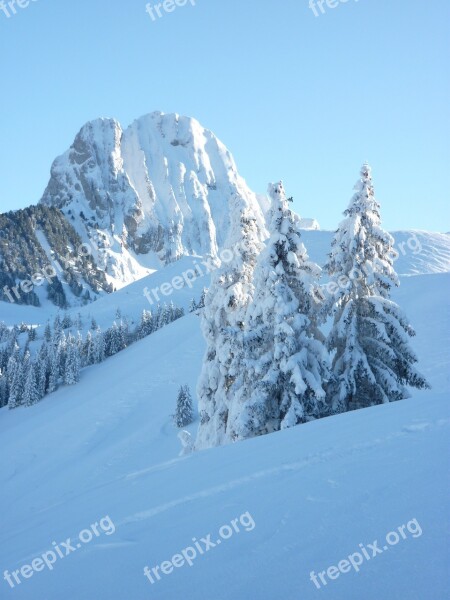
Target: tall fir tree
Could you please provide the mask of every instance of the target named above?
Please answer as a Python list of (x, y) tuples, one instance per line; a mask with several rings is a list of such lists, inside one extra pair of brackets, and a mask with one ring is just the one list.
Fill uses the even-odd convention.
[(53, 325), (53, 336), (52, 334), (53, 343), (58, 344), (62, 335), (63, 331), (62, 325), (59, 313), (55, 317)]
[(210, 287), (204, 299), (204, 308), (202, 312), (201, 324), (207, 347), (202, 370), (197, 387), (199, 401), (200, 423), (195, 444), (198, 449), (223, 444), (232, 441), (230, 435), (229, 413), (236, 394), (231, 388), (238, 388), (239, 366), (243, 350), (243, 336), (246, 309), (251, 301), (253, 293), (253, 271), (257, 257), (262, 248), (262, 239), (264, 235), (251, 212), (249, 205), (244, 196), (235, 193), (230, 201), (231, 226), (225, 249), (221, 254), (223, 265), (212, 273)]
[(61, 331), (58, 342), (57, 346), (57, 350), (59, 369), (59, 375), (63, 380), (65, 376), (66, 361), (67, 359), (67, 338), (64, 331)]
[(193, 420), (193, 406), (192, 399), (189, 387), (186, 385), (180, 387), (178, 394), (175, 414), (173, 416), (174, 423), (176, 427), (180, 428), (185, 427), (190, 424)]
[(45, 327), (44, 333), (44, 337), (47, 342), (50, 342), (51, 340), (52, 335), (51, 328), (49, 323), (47, 323)]
[(394, 239), (381, 228), (380, 206), (376, 200), (370, 166), (364, 163), (352, 199), (332, 242), (332, 249), (326, 269), (334, 284), (333, 309), (334, 323), (328, 339), (329, 348), (333, 355), (333, 379), (329, 386), (328, 395), (333, 412), (342, 412), (407, 398), (409, 394), (406, 387), (428, 388), (427, 380), (414, 368), (417, 358), (411, 347), (409, 339), (416, 334), (406, 317), (390, 298), (392, 287), (400, 284), (393, 267)]
[(238, 412), (235, 419), (232, 435), (236, 440), (252, 437), (292, 426), (323, 416), (326, 412), (326, 396), (324, 386), (329, 377), (329, 363), (324, 338), (318, 327), (318, 322), (321, 297), (319, 290), (320, 267), (310, 261), (301, 239), (299, 218), (290, 210), (283, 185), (279, 183), (269, 185), (269, 194), (272, 203), (270, 215), (269, 230), (270, 237), (255, 269), (253, 302), (249, 305), (245, 341), (245, 359), (240, 366), (244, 380), (237, 402)]
[(105, 337), (103, 333), (99, 327), (98, 327), (95, 333), (94, 342), (94, 363), (97, 364), (103, 362), (105, 359), (106, 354), (105, 343)]
[(19, 406), (22, 402), (23, 376), (23, 363), (18, 344), (15, 342), (13, 347), (13, 351), (8, 360), (7, 368), (8, 388), (8, 408), (13, 409)]
[(41, 346), (36, 359), (36, 373), (38, 393), (40, 399), (44, 397), (48, 390), (49, 376), (50, 374), (48, 366), (48, 344), (45, 339)]
[(198, 303), (196, 307), (197, 310), (202, 309), (205, 307), (205, 300), (207, 292), (207, 290), (204, 286)]
[(59, 345), (57, 345), (56, 340), (53, 340), (52, 344), (50, 344), (48, 348), (47, 359), (47, 369), (49, 374), (48, 385), (48, 393), (52, 393), (57, 389), (60, 376), (60, 360)]
[(91, 331), (89, 330), (86, 335), (86, 340), (84, 341), (81, 353), (81, 364), (84, 368), (84, 366), (89, 366), (94, 364), (94, 342)]
[(192, 313), (197, 309), (197, 304), (194, 298), (192, 298), (190, 302), (189, 308), (189, 312)]
[(37, 384), (35, 366), (30, 360), (27, 364), (25, 373), (24, 374), (25, 379), (23, 397), (23, 404), (28, 407), (34, 405), (40, 400), (40, 396)]
[(105, 340), (106, 356), (112, 356), (116, 354), (121, 351), (124, 347), (123, 337), (120, 324), (119, 326), (116, 321), (114, 321), (112, 327), (108, 328), (105, 335)]
[(138, 327), (137, 336), (139, 340), (149, 335), (153, 332), (154, 328), (153, 317), (151, 311), (144, 309), (141, 316), (141, 320)]
[(128, 323), (126, 319), (121, 319), (118, 326), (118, 333), (119, 337), (120, 351), (121, 351), (127, 347), (128, 343), (129, 332), (129, 328)]
[(70, 333), (67, 340), (66, 349), (66, 357), (64, 371), (64, 383), (67, 385), (72, 385), (76, 384), (79, 380), (80, 376), (80, 357), (77, 343), (75, 339)]
[(8, 384), (6, 370), (4, 369), (0, 369), (0, 408), (7, 405), (8, 403)]

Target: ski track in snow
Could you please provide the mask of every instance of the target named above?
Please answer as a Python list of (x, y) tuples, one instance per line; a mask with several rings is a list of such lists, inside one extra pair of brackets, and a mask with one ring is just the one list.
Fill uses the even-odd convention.
[[(199, 499), (216, 495), (251, 483), (256, 480), (282, 474), (288, 472), (299, 471), (307, 467), (333, 459), (333, 460), (368, 451), (377, 446), (383, 445), (397, 438), (404, 437), (409, 434), (427, 431), (431, 428), (435, 429), (450, 426), (450, 419), (441, 419), (431, 423), (425, 423), (406, 425), (399, 431), (382, 438), (377, 438), (370, 442), (356, 444), (345, 450), (337, 451), (333, 448), (320, 453), (306, 456), (303, 460), (264, 470), (209, 488), (201, 490), (193, 494), (187, 495), (172, 501), (129, 516), (118, 522), (119, 526), (146, 520), (179, 506)], [(130, 475), (124, 478), (141, 476), (156, 470), (163, 469), (173, 465), (177, 461), (171, 461), (163, 465), (159, 465), (148, 470)], [(310, 497), (306, 498), (311, 501), (319, 501)], [(182, 457), (186, 460), (190, 457)], [(329, 484), (335, 486), (335, 482)]]

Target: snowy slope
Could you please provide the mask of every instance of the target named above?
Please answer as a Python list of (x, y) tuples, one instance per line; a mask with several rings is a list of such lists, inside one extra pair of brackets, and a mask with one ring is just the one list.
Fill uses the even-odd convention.
[[(84, 371), (79, 386), (61, 389), (31, 409), (0, 410), (0, 436), (8, 453), (1, 464), (0, 569), (12, 572), (52, 547), (109, 515), (115, 525), (115, 533), (94, 539), (54, 565), (11, 589), (6, 581), (0, 582), (0, 598), (56, 600), (60, 598), (145, 599), (203, 598), (268, 600), (327, 597), (339, 600), (394, 598), (413, 600), (445, 599), (450, 591), (446, 567), (448, 520), (449, 392), (449, 273), (404, 278), (397, 296), (418, 332), (414, 342), (421, 368), (434, 386), (431, 392), (415, 392), (411, 400), (342, 415), (246, 442), (178, 458), (179, 444), (169, 418), (179, 384), (187, 383), (194, 388), (204, 349), (196, 315), (183, 318), (97, 366)], [(415, 518), (424, 534), (406, 539), (361, 566), (360, 573), (349, 572), (319, 591), (309, 579), (312, 570), (318, 573), (378, 539)], [(249, 510), (256, 526), (250, 531), (242, 530), (189, 565), (177, 569), (152, 586), (143, 574), (144, 565), (154, 567), (209, 533), (217, 541), (219, 528)]]

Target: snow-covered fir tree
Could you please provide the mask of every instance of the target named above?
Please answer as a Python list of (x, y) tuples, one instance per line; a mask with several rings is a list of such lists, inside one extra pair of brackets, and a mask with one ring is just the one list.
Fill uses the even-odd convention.
[(79, 380), (80, 376), (80, 358), (78, 346), (75, 338), (70, 334), (68, 337), (66, 347), (66, 357), (64, 369), (64, 383), (67, 385), (72, 385), (76, 384)]
[(55, 317), (53, 325), (53, 334), (52, 338), (54, 343), (57, 345), (59, 342), (63, 333), (63, 330), (61, 320), (59, 314)]
[(48, 393), (52, 393), (57, 389), (60, 376), (59, 346), (58, 346), (55, 341), (48, 347), (47, 360), (48, 362), (47, 367), (49, 375), (48, 384)]
[(8, 386), (6, 370), (4, 369), (0, 369), (0, 408), (7, 405), (8, 403)]
[(204, 287), (202, 290), (202, 292), (198, 303), (197, 304), (196, 309), (203, 309), (205, 305), (205, 300), (207, 292), (207, 289)]
[(104, 361), (106, 355), (105, 344), (105, 337), (100, 328), (97, 328), (94, 339), (94, 345), (93, 356), (94, 364), (100, 363)]
[(185, 385), (180, 387), (178, 394), (175, 414), (173, 416), (174, 423), (176, 427), (180, 428), (185, 427), (190, 424), (193, 420), (193, 406), (192, 399), (190, 391), (189, 386)]
[(80, 363), (81, 365), (83, 351), (84, 343), (82, 335), (80, 331), (78, 329), (76, 336), (76, 344), (80, 358)]
[(121, 332), (118, 325), (116, 321), (114, 321), (113, 326), (106, 331), (105, 338), (106, 355), (111, 356), (115, 355), (123, 349), (123, 341)]
[(398, 400), (408, 397), (407, 386), (422, 388), (428, 387), (426, 380), (414, 367), (417, 359), (410, 345), (409, 338), (416, 335), (406, 317), (390, 298), (391, 288), (399, 283), (393, 267), (394, 243), (393, 237), (381, 228), (380, 207), (375, 197), (370, 167), (364, 163), (355, 189), (355, 193), (333, 240), (332, 249), (326, 269), (334, 282), (333, 307), (334, 323), (328, 340), (329, 348), (333, 353), (333, 379), (329, 387), (328, 393), (333, 412), (341, 412)]
[(126, 319), (121, 319), (118, 325), (118, 330), (120, 342), (120, 352), (128, 346), (129, 331), (129, 328), (128, 323)]
[(195, 300), (195, 298), (192, 298), (190, 302), (189, 308), (189, 312), (192, 313), (197, 309), (197, 304)]
[(89, 366), (95, 363), (95, 347), (92, 332), (89, 330), (86, 335), (86, 339), (83, 344), (82, 353), (82, 366)]
[(61, 326), (62, 326), (62, 329), (68, 329), (72, 327), (73, 323), (71, 318), (69, 314), (67, 313), (65, 313), (63, 318)]
[(257, 257), (262, 249), (261, 240), (263, 236), (245, 198), (236, 193), (230, 200), (231, 225), (226, 245), (226, 250), (221, 252), (222, 266), (212, 273), (211, 284), (204, 300), (201, 323), (203, 334), (207, 343), (207, 348), (197, 390), (199, 399), (200, 423), (195, 445), (198, 449), (223, 444), (230, 441), (228, 417), (231, 406), (235, 398), (235, 393), (230, 390), (234, 383), (237, 388), (243, 349), (243, 335), (246, 310), (252, 298), (253, 292), (253, 272)]
[(153, 320), (152, 311), (144, 309), (141, 316), (141, 320), (137, 332), (137, 336), (139, 340), (149, 335), (153, 332), (154, 328), (154, 324)]
[(18, 344), (15, 341), (12, 353), (8, 359), (7, 368), (8, 390), (8, 406), (10, 409), (14, 409), (22, 403), (23, 378), (23, 363)]
[(39, 350), (36, 360), (36, 374), (39, 399), (43, 398), (47, 392), (48, 388), (49, 377), (48, 358), (48, 345), (46, 339), (45, 339)]
[(26, 367), (25, 376), (25, 380), (23, 396), (23, 404), (28, 407), (33, 405), (37, 403), (41, 398), (38, 387), (37, 383), (35, 366), (32, 362), (28, 362)]
[(271, 204), (269, 230), (270, 238), (256, 265), (254, 277), (254, 296), (247, 312), (247, 325), (245, 339), (245, 358), (241, 365), (243, 383), (237, 393), (236, 410), (231, 435), (236, 440), (252, 437), (292, 426), (323, 416), (326, 412), (326, 396), (324, 385), (329, 377), (329, 362), (323, 336), (318, 329), (318, 320), (321, 297), (319, 289), (320, 268), (310, 261), (302, 241), (298, 217), (290, 210), (282, 182), (269, 185)]
[(51, 328), (49, 323), (47, 323), (45, 327), (44, 334), (44, 339), (48, 342), (52, 341), (51, 340), (52, 333), (51, 332)]
[(164, 303), (161, 308), (161, 309), (158, 314), (158, 318), (157, 325), (158, 329), (159, 329), (170, 323), (170, 310), (166, 303)]

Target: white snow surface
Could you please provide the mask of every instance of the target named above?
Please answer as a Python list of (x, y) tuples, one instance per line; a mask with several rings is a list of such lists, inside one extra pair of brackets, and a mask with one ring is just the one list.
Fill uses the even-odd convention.
[[(70, 536), (74, 542), (79, 532), (108, 514), (116, 526), (114, 535), (102, 535), (55, 563), (53, 571), (45, 569), (11, 589), (5, 580), (0, 581), (1, 599), (55, 600), (104, 599), (112, 600), (183, 599), (313, 600), (324, 596), (337, 600), (393, 598), (401, 600), (442, 600), (450, 595), (448, 572), (450, 396), (449, 273), (439, 273), (402, 278), (401, 288), (394, 295), (418, 332), (412, 343), (420, 359), (419, 367), (434, 388), (430, 391), (414, 391), (412, 399), (332, 417), (245, 442), (179, 457), (181, 446), (171, 420), (179, 385), (188, 384), (194, 391), (204, 351), (198, 316), (191, 313), (99, 365), (85, 369), (78, 386), (61, 388), (32, 408), (0, 411), (0, 435), (4, 452), (0, 468), (1, 509), (0, 514), (0, 570), (15, 571)], [(195, 560), (193, 566), (182, 566), (153, 585), (143, 575), (143, 567), (159, 565), (209, 533), (217, 541), (219, 528), (248, 511), (256, 524), (252, 531), (242, 531)], [(419, 538), (409, 537), (362, 565), (358, 574), (352, 570), (318, 590), (310, 580), (310, 571), (322, 572), (377, 539), (382, 545), (387, 533), (416, 518), (423, 532)], [(86, 308), (106, 320), (120, 298), (122, 312), (146, 309), (146, 299), (132, 289), (137, 283)], [(189, 289), (177, 293), (179, 298), (190, 295)], [(312, 259), (316, 260), (312, 245), (307, 243)], [(194, 435), (197, 421), (187, 429)]]

